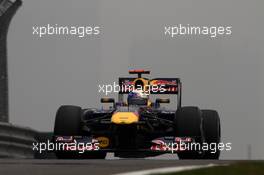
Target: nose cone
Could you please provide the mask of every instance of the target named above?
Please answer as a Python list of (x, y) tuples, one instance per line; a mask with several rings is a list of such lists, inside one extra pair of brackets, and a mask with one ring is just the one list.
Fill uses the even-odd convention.
[(111, 120), (112, 123), (119, 124), (130, 124), (135, 123), (139, 121), (139, 117), (137, 113), (133, 112), (117, 112), (113, 114)]

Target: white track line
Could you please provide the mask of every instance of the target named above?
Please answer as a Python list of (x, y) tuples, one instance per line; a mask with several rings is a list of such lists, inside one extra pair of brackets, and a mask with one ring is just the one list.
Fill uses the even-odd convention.
[(209, 164), (205, 165), (196, 165), (186, 166), (170, 167), (160, 168), (147, 170), (137, 171), (130, 172), (124, 173), (114, 174), (117, 175), (147, 175), (154, 174), (165, 173), (180, 172), (188, 170), (193, 170), (197, 169), (206, 168), (210, 167), (217, 166), (216, 164)]

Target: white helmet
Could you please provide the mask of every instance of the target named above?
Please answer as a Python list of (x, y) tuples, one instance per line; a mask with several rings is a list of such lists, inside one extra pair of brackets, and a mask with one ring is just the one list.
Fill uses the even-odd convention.
[(149, 96), (144, 92), (141, 90), (135, 90), (131, 92), (128, 95), (127, 99), (128, 105), (147, 105), (148, 103)]

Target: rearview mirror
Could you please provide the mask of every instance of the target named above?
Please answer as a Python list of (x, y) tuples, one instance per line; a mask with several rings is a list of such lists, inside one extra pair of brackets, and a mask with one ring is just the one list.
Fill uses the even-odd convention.
[(156, 103), (170, 103), (170, 99), (166, 98), (157, 98), (156, 101)]
[(106, 98), (101, 98), (101, 103), (115, 103), (115, 102), (114, 98), (110, 98), (104, 97)]

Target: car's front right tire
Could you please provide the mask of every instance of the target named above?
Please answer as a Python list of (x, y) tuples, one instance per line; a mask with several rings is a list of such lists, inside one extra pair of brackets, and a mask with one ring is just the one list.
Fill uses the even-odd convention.
[[(54, 135), (57, 136), (78, 136), (80, 135), (81, 121), (81, 107), (76, 106), (62, 105), (57, 111), (55, 120), (54, 131)], [(67, 159), (74, 158), (78, 157), (78, 153), (74, 152), (70, 152), (62, 151), (55, 150), (55, 154), (57, 158), (62, 159)]]
[(76, 136), (80, 135), (81, 121), (81, 111), (82, 113), (81, 107), (75, 106), (64, 105), (59, 108), (56, 114), (55, 124), (54, 129), (54, 135), (67, 136)]
[[(83, 134), (81, 130), (82, 126), (81, 118), (82, 116), (82, 111), (81, 107), (76, 106), (64, 105), (59, 108), (56, 114), (55, 124), (54, 129), (54, 135), (57, 136), (82, 136)], [(80, 154), (77, 152), (58, 151), (54, 151), (57, 158), (62, 159), (81, 159), (85, 158), (90, 159), (104, 159), (106, 156), (106, 152), (87, 152)]]

